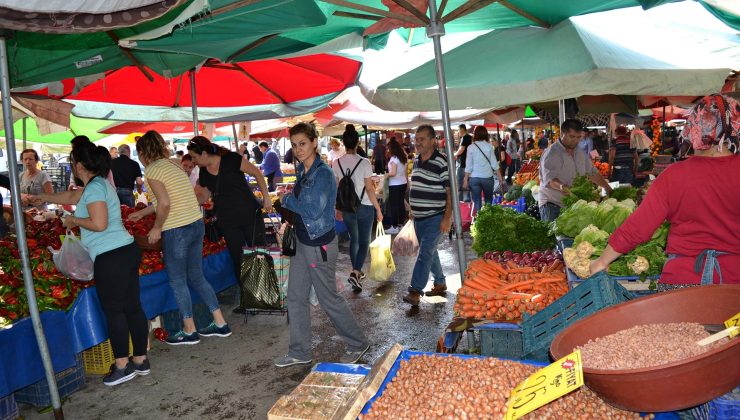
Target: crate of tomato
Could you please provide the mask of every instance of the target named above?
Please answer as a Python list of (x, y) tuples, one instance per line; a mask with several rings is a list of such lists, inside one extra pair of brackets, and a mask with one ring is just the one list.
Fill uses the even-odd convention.
[(505, 200), (503, 196), (499, 195), (495, 195), (494, 199), (492, 204), (497, 205), (503, 207), (510, 208), (517, 212), (521, 213), (525, 212), (526, 208), (526, 199), (522, 196), (515, 200)]

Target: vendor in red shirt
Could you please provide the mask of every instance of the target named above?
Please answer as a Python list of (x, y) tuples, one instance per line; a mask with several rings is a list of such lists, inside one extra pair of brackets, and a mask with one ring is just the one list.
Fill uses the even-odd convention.
[(715, 283), (740, 283), (740, 156), (738, 152), (738, 135), (740, 131), (740, 104), (732, 98), (715, 94), (704, 98), (692, 108), (682, 135), (693, 147), (694, 155), (683, 161), (671, 165), (654, 181), (641, 205), (613, 234), (601, 257), (591, 263), (591, 274), (607, 269), (609, 263), (647, 240), (665, 219), (671, 224), (667, 244), (668, 259), (661, 274), (658, 292), (675, 288)]

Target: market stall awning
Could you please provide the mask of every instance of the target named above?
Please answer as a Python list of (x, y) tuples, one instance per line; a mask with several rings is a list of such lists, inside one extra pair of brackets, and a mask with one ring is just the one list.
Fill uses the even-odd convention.
[[(152, 130), (162, 133), (192, 133), (193, 127), (192, 122), (122, 122), (110, 125), (98, 131), (99, 133), (108, 134), (119, 134), (142, 133)], [(231, 125), (228, 123), (216, 123), (216, 128)], [(202, 130), (205, 124), (200, 124), (201, 130)]]
[[(222, 58), (235, 57), (264, 41), (263, 37), (281, 33), (287, 30), (317, 26), (326, 23), (326, 17), (314, 0), (263, 0), (259, 1), (229, 0), (189, 0), (181, 3), (171, 0), (157, 2), (173, 6), (158, 18), (132, 26), (88, 33), (47, 34), (30, 32), (34, 28), (18, 29), (8, 41), (8, 55), (11, 87), (31, 87), (68, 78), (94, 75), (130, 65), (140, 66), (141, 70), (171, 77), (178, 75), (200, 64), (208, 58)], [(143, 35), (158, 36), (162, 44), (157, 51), (141, 47), (135, 50), (122, 40)]]
[[(441, 112), (397, 112), (384, 110), (370, 103), (361, 93), (359, 87), (353, 87), (346, 90), (341, 94), (325, 109), (316, 113), (317, 120), (324, 126), (331, 126), (340, 123), (348, 123), (386, 128), (415, 128), (422, 124), (440, 125), (442, 121)], [(450, 117), (453, 122), (461, 122), (478, 118), (490, 111), (486, 109), (462, 109), (450, 111)]]
[[(716, 25), (722, 25), (695, 4), (683, 3), (664, 7), (693, 7), (696, 13), (691, 25), (666, 18), (659, 20), (661, 10), (645, 12), (641, 10), (619, 11), (624, 20), (619, 21), (610, 16), (612, 12), (572, 18), (549, 29), (531, 27), (490, 32), (444, 54), (450, 108), (492, 108), (608, 93), (620, 95), (686, 95), (699, 96), (719, 90), (730, 73), (740, 67), (740, 40), (737, 35)], [(434, 60), (415, 69), (379, 87), (371, 101), (388, 110), (439, 110)], [(708, 19), (714, 22), (714, 28), (698, 26)], [(665, 38), (681, 48), (666, 48)], [(470, 57), (476, 57), (476, 64), (471, 66)], [(625, 22), (629, 22), (631, 29), (625, 32)]]
[[(98, 130), (110, 125), (110, 121), (81, 118), (75, 117), (73, 114), (70, 118), (70, 128), (64, 131), (45, 135), (39, 131), (39, 127), (33, 119), (26, 120), (26, 140), (30, 142), (50, 144), (67, 145), (77, 135), (86, 135), (93, 141), (106, 137), (108, 135), (99, 133)], [(16, 140), (23, 140), (23, 121), (19, 120), (14, 123), (13, 128)], [(5, 129), (0, 132), (0, 137), (5, 138)]]
[[(195, 73), (196, 93), (196, 103), (201, 121), (238, 121), (284, 117), (303, 114), (324, 108), (329, 101), (346, 88), (355, 84), (361, 65), (359, 61), (339, 56), (322, 54), (310, 56), (227, 64), (214, 62), (208, 62)], [(106, 77), (84, 88), (78, 93), (64, 98), (75, 105), (74, 114), (80, 117), (128, 121), (191, 121), (192, 115), (191, 72), (169, 79), (156, 75), (153, 82), (148, 81), (137, 68), (131, 66), (109, 72)]]
[[(28, 118), (33, 119), (41, 135), (49, 134), (66, 130), (70, 125), (70, 114), (74, 105), (55, 99), (32, 95), (14, 94), (11, 97), (12, 120), (15, 122), (21, 119)], [(0, 126), (4, 125), (3, 118), (0, 114)], [(21, 130), (19, 134), (23, 134)], [(28, 120), (26, 124), (28, 127)]]

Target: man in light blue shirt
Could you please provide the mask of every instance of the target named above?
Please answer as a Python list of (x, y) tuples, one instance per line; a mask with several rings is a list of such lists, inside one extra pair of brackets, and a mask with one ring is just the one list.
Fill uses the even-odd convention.
[(591, 158), (591, 153), (593, 150), (593, 140), (590, 131), (584, 129), (584, 138), (579, 142), (578, 147), (580, 149), (585, 153), (587, 157)]

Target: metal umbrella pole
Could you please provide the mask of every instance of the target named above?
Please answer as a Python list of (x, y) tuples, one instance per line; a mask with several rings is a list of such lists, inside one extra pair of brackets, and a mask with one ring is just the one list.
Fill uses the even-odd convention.
[(441, 38), (445, 33), (443, 23), (439, 21), (437, 14), (436, 0), (428, 0), (429, 5), (430, 23), (427, 29), (427, 36), (433, 40), (437, 78), (439, 87), (438, 91), (446, 140), (445, 145), (446, 154), (449, 171), (450, 189), (456, 238), (458, 262), (462, 283), (466, 266), (466, 258), (464, 241), (462, 235), (462, 223), (459, 205), (458, 189), (456, 175), (456, 167), (453, 152), (453, 139), (450, 122), (448, 101), (442, 51), (441, 46)]
[(27, 135), (27, 118), (29, 117), (24, 117), (22, 120), (22, 124), (23, 144), (23, 150), (27, 150), (27, 139), (26, 141)]
[(0, 36), (0, 86), (8, 155), (9, 175), (11, 187), (11, 200), (19, 253), (21, 258), (21, 264), (24, 283), (32, 324), (49, 388), (55, 420), (64, 418), (53, 367), (39, 312), (30, 265), (30, 261), (25, 232), (25, 226), (20, 198), (19, 175), (16, 153), (10, 94), (6, 41), (5, 36)]
[(197, 110), (196, 90), (195, 73), (195, 69), (191, 69), (190, 72), (191, 94), (191, 106), (192, 110), (194, 131), (194, 135), (200, 135), (198, 126), (199, 126)]
[(238, 141), (237, 130), (234, 122), (231, 123), (234, 140), (235, 151), (239, 152), (237, 151), (239, 150)]

